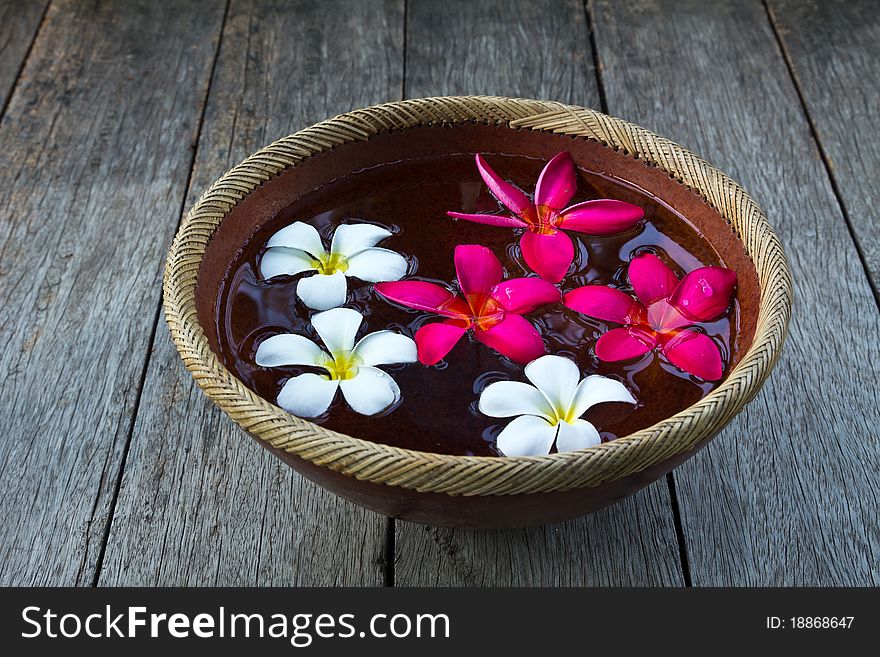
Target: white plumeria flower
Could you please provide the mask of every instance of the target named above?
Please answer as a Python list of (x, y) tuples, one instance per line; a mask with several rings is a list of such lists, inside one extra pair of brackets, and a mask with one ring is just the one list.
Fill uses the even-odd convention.
[(598, 375), (589, 376), (581, 381), (578, 366), (568, 358), (552, 355), (547, 355), (530, 362), (524, 369), (525, 375), (534, 385), (519, 382), (503, 381), (491, 384), (484, 389), (479, 399), (479, 411), (491, 417), (517, 417), (504, 428), (497, 438), (497, 447), (505, 456), (531, 456), (548, 454), (555, 441), (558, 452), (577, 450), (601, 444), (601, 436), (591, 423), (579, 418), (593, 405), (604, 402), (623, 402), (635, 404), (635, 399), (620, 382)]
[(391, 236), (389, 231), (370, 224), (343, 224), (338, 226), (332, 238), (330, 249), (326, 250), (319, 234), (313, 226), (303, 222), (296, 222), (274, 234), (267, 243), (267, 249), (260, 262), (261, 275), (267, 280), (280, 275), (294, 275), (308, 271), (316, 271), (315, 275), (300, 280), (297, 284), (297, 295), (309, 307), (316, 310), (325, 310), (345, 304), (347, 291), (346, 275), (373, 283), (399, 280), (407, 272), (407, 261), (401, 254), (374, 245)]
[(326, 347), (326, 351), (306, 337), (295, 334), (281, 334), (268, 338), (259, 345), (255, 359), (257, 364), (264, 367), (291, 365), (311, 366), (326, 369), (327, 375), (308, 373), (293, 377), (285, 383), (277, 398), (277, 405), (294, 414), (303, 417), (317, 417), (326, 412), (340, 387), (345, 399), (353, 410), (364, 415), (373, 415), (386, 409), (400, 399), (400, 388), (388, 373), (375, 366), (379, 365), (416, 362), (418, 349), (412, 338), (387, 330), (370, 333), (355, 344), (355, 337), (363, 318), (357, 311), (346, 308), (336, 308), (312, 316), (312, 324)]

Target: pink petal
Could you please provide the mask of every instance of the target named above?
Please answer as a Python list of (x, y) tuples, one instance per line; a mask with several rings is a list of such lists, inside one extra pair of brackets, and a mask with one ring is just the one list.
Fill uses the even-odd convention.
[(526, 228), (528, 224), (517, 218), (504, 215), (482, 214), (469, 214), (454, 212), (447, 212), (447, 215), (453, 218), (469, 221), (476, 223), (495, 226), (518, 228)]
[(598, 285), (587, 285), (568, 292), (564, 297), (564, 305), (578, 312), (604, 321), (622, 324), (632, 323), (635, 319), (640, 318), (644, 315), (644, 308), (629, 295), (614, 288)]
[(530, 199), (520, 190), (504, 180), (492, 170), (481, 155), (477, 154), (475, 158), (477, 167), (485, 183), (496, 198), (506, 207), (517, 216), (527, 221), (535, 215), (534, 207)]
[(608, 235), (617, 233), (627, 230), (637, 224), (644, 217), (644, 210), (638, 206), (621, 201), (608, 199), (598, 199), (580, 203), (568, 208), (561, 214), (559, 226), (566, 229), (594, 235)]
[(460, 288), (464, 295), (480, 294), (487, 295), (492, 288), (502, 280), (503, 270), (500, 262), (489, 248), (479, 245), (459, 245), (455, 247), (454, 260)]
[(527, 232), (521, 237), (520, 245), (525, 260), (529, 267), (537, 273), (544, 279), (553, 283), (559, 282), (565, 275), (573, 260), (574, 254), (574, 247), (569, 236), (560, 231), (550, 234), (540, 234), (532, 232)]
[(717, 381), (723, 377), (723, 365), (720, 352), (716, 344), (706, 335), (698, 332), (684, 330), (672, 335), (666, 335), (661, 338), (661, 349), (670, 362), (678, 368), (688, 373), (708, 381)]
[(730, 304), (737, 281), (736, 273), (732, 270), (720, 267), (704, 267), (695, 270), (686, 275), (678, 285), (670, 298), (670, 304), (687, 317), (695, 321), (711, 321), (723, 314)]
[(561, 152), (552, 158), (543, 169), (537, 182), (535, 193), (535, 204), (539, 209), (550, 210), (557, 213), (563, 209), (575, 194), (577, 183), (575, 168), (569, 152)]
[(399, 281), (379, 283), (375, 285), (375, 290), (388, 300), (410, 308), (427, 311), (450, 317), (458, 317), (468, 314), (469, 310), (465, 301), (446, 289), (436, 284), (420, 281)]
[(488, 330), (475, 330), (474, 337), (479, 341), (514, 361), (521, 363), (527, 363), (545, 354), (544, 343), (535, 327), (520, 315), (508, 313), (503, 320)]
[(614, 362), (633, 359), (643, 355), (655, 347), (657, 341), (656, 334), (634, 328), (615, 328), (602, 335), (596, 343), (595, 350), (597, 357), (601, 360), (607, 362)]
[(628, 275), (631, 284), (640, 301), (647, 307), (656, 301), (667, 298), (672, 294), (679, 282), (677, 277), (673, 271), (655, 255), (650, 253), (642, 253), (633, 258), (629, 264)]
[(426, 366), (434, 365), (444, 358), (466, 332), (466, 328), (459, 323), (447, 321), (443, 322), (428, 324), (419, 329), (414, 336), (417, 347), (419, 361)]
[(540, 278), (530, 277), (511, 279), (498, 284), (490, 291), (490, 296), (501, 304), (507, 311), (521, 315), (531, 312), (541, 306), (559, 302), (561, 298), (559, 290), (552, 284)]

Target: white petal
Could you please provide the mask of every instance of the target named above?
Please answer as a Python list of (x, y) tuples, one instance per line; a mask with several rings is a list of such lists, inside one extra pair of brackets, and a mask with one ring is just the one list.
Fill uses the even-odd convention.
[(346, 400), (354, 411), (364, 415), (371, 415), (381, 412), (400, 399), (400, 391), (398, 385), (388, 373), (373, 367), (360, 366), (357, 375), (351, 379), (341, 381), (340, 386)]
[(561, 414), (567, 409), (577, 387), (580, 377), (579, 369), (574, 362), (564, 357), (552, 355), (547, 355), (530, 362), (524, 369), (525, 375), (544, 395), (554, 409)]
[(304, 251), (286, 247), (274, 247), (267, 250), (263, 255), (260, 261), (260, 271), (263, 278), (268, 279), (281, 275), (293, 275), (310, 270), (314, 270), (314, 259)]
[(297, 296), (309, 307), (316, 310), (325, 310), (339, 306), (346, 302), (347, 286), (345, 275), (339, 271), (331, 275), (318, 274), (299, 280), (297, 284)]
[(325, 412), (333, 400), (338, 386), (338, 381), (311, 373), (307, 373), (292, 378), (286, 382), (278, 396), (277, 405), (295, 415), (310, 418), (319, 416)]
[(389, 231), (370, 224), (362, 223), (358, 224), (342, 224), (335, 231), (331, 245), (331, 253), (349, 257), (374, 246), (391, 235)]
[(588, 448), (597, 445), (601, 443), (601, 438), (595, 427), (590, 423), (584, 420), (577, 420), (572, 423), (562, 421), (558, 425), (558, 432), (556, 440), (557, 451), (562, 452), (571, 451)]
[(386, 364), (411, 363), (417, 360), (417, 345), (411, 338), (389, 330), (383, 330), (366, 335), (354, 346), (354, 353), (364, 365), (371, 366)]
[(276, 232), (267, 243), (267, 247), (274, 247), (279, 246), (302, 250), (312, 255), (316, 258), (326, 253), (320, 236), (315, 228), (309, 224), (302, 222), (296, 222)]
[(535, 415), (543, 417), (550, 421), (554, 421), (554, 413), (543, 394), (535, 387), (525, 383), (509, 381), (500, 381), (491, 384), (482, 391), (479, 401), (479, 410), (486, 415), (493, 417), (508, 417), (520, 415)]
[(584, 379), (578, 386), (570, 404), (572, 411), (569, 417), (580, 417), (593, 405), (604, 402), (624, 402), (633, 404), (637, 402), (623, 384), (615, 380), (598, 375), (592, 375)]
[(312, 316), (312, 324), (324, 343), (328, 351), (334, 355), (340, 352), (349, 352), (353, 349), (356, 333), (364, 317), (358, 312), (348, 308), (335, 308)]
[(261, 342), (257, 349), (255, 359), (257, 364), (263, 367), (273, 367), (287, 365), (316, 365), (321, 366), (326, 360), (327, 356), (318, 345), (303, 336), (294, 334), (279, 334), (271, 337)]
[(502, 430), (497, 439), (497, 447), (505, 456), (538, 456), (548, 454), (553, 444), (556, 434), (556, 427), (548, 423), (545, 419), (529, 415), (524, 415), (513, 420)]
[(391, 250), (380, 248), (369, 248), (347, 258), (348, 268), (344, 274), (369, 282), (397, 281), (405, 275), (407, 270), (407, 261), (403, 256)]

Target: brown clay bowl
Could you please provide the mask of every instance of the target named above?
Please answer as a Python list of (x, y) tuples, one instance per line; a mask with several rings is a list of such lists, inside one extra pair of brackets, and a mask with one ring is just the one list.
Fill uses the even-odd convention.
[[(436, 525), (481, 528), (523, 526), (556, 522), (594, 511), (638, 490), (670, 471), (701, 448), (755, 396), (778, 358), (789, 320), (792, 294), (790, 277), (782, 247), (757, 205), (734, 181), (682, 147), (627, 122), (588, 109), (549, 102), (491, 97), (443, 97), (397, 102), (356, 111), (324, 121), (262, 149), (219, 179), (193, 207), (179, 231), (168, 257), (164, 283), (165, 318), (185, 365), (208, 396), (243, 429), (304, 476), (358, 504), (393, 517)], [(739, 334), (728, 375), (719, 386), (695, 404), (647, 428), (589, 449), (537, 457), (450, 456), (399, 448), (338, 433), (287, 413), (254, 393), (226, 369), (217, 356), (218, 335), (213, 317), (220, 284), (247, 239), (266, 221), (300, 197), (326, 183), (364, 169), (415, 157), (478, 152), (515, 154), (546, 160), (565, 148), (576, 161), (633, 183), (681, 213), (738, 274)]]

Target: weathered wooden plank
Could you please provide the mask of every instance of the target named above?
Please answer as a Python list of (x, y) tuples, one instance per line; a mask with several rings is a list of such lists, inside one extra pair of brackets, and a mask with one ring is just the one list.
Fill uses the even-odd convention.
[(601, 1), (595, 7), (597, 44), (610, 111), (689, 145), (741, 181), (764, 207), (787, 248), (796, 288), (795, 312), (785, 352), (764, 391), (709, 447), (674, 473), (694, 585), (863, 585), (880, 583), (878, 505), (880, 400), (875, 382), (880, 374), (880, 323), (872, 295), (764, 9), (759, 2), (638, 1), (620, 2)]
[[(396, 522), (395, 583), (402, 585), (486, 585), (683, 584), (668, 487), (664, 479), (624, 502), (588, 517), (558, 525), (526, 530), (474, 532), (423, 527), (403, 522)], [(412, 96), (443, 94), (494, 94), (552, 99), (598, 107), (598, 92), (592, 65), (584, 6), (574, 0), (567, 2), (410, 2), (408, 13), (407, 54), (407, 95)]]
[(191, 145), (202, 109), (223, 14), (223, 2), (179, 2), (172, 13), (154, 2), (87, 3), (60, 0), (51, 6), (0, 127), (0, 324), (4, 347), (0, 352), (0, 499), (5, 500), (0, 538), (0, 584), (45, 585), (92, 583), (126, 439), (130, 430), (158, 302), (161, 256), (174, 228), (191, 161)]
[[(384, 584), (387, 520), (340, 499), (304, 479), (263, 450), (209, 403), (180, 363), (163, 323), (156, 337), (99, 584), (279, 585)], [(400, 0), (272, 2), (234, 1), (229, 10), (194, 167), (189, 204), (219, 175), (265, 144), (339, 112), (400, 97), (403, 74), (403, 4)]]
[(0, 109), (5, 106), (39, 26), (47, 5), (47, 0), (3, 0), (0, 4)]
[(432, 2), (428, 0), (413, 0), (408, 3), (407, 26), (407, 63), (405, 93), (410, 98), (442, 94), (496, 95), (569, 101), (600, 107), (589, 44), (585, 13), (580, 3), (573, 0), (553, 1), (501, 0)]
[(848, 218), (860, 246), (877, 294), (880, 283), (880, 222), (878, 216), (880, 193), (876, 182), (880, 172), (880, 141), (877, 136), (880, 101), (877, 86), (880, 79), (880, 12), (874, 0), (825, 0), (821, 2), (801, 2), (789, 0), (771, 0), (769, 7), (805, 103), (838, 188)]
[(579, 519), (559, 524), (527, 529), (492, 531), (467, 531), (423, 526), (396, 521), (395, 584), (427, 586), (626, 586), (683, 585), (678, 545), (672, 520), (668, 489), (664, 478), (633, 496), (613, 506)]

